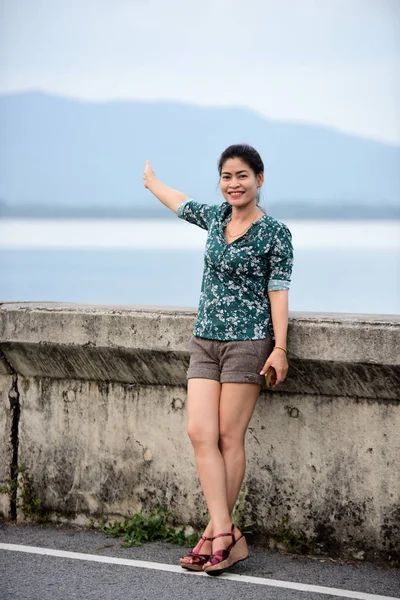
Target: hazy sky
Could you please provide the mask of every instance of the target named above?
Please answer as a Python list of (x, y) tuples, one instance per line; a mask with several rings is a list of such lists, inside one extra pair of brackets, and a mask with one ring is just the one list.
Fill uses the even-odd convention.
[(36, 89), (79, 98), (101, 100), (120, 98), (145, 99), (171, 99), (209, 105), (236, 105), (249, 107), (271, 118), (319, 123), (373, 138), (400, 143), (400, 0), (204, 0), (200, 2), (189, 0), (0, 0), (0, 93)]

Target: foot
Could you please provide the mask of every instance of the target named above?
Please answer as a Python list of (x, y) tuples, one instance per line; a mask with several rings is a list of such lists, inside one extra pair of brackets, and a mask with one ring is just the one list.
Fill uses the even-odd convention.
[[(218, 537), (213, 540), (212, 545), (212, 553), (216, 553), (219, 550), (225, 550), (232, 545), (232, 536), (230, 535), (228, 536)], [(241, 531), (236, 527), (234, 527), (234, 537), (237, 542), (242, 536)], [(208, 561), (204, 565), (203, 570), (207, 568), (212, 566), (212, 562)], [(231, 531), (231, 526), (229, 526), (222, 533), (227, 533)]]
[(199, 566), (200, 570), (202, 569), (204, 564), (208, 558), (211, 554), (212, 548), (212, 531), (210, 527), (207, 527), (198, 543), (194, 549), (187, 555), (181, 558), (180, 561), (181, 565), (190, 567), (191, 565), (195, 566)]

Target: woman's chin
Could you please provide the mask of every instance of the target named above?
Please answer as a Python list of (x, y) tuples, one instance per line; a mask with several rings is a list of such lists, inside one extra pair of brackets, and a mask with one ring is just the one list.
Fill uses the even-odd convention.
[(239, 208), (244, 207), (252, 203), (252, 200), (250, 200), (244, 197), (240, 198), (233, 198), (229, 196), (228, 197), (224, 197), (226, 201), (227, 202), (233, 207)]

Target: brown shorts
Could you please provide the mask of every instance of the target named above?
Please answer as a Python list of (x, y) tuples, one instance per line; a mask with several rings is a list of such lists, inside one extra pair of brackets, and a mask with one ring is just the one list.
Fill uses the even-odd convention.
[(211, 379), (225, 383), (231, 382), (236, 383), (255, 383), (265, 387), (265, 377), (259, 374), (274, 346), (272, 339), (268, 334), (265, 339), (232, 341), (223, 341), (207, 339), (192, 335), (189, 342), (190, 362), (187, 374), (187, 379), (194, 378), (202, 378)]

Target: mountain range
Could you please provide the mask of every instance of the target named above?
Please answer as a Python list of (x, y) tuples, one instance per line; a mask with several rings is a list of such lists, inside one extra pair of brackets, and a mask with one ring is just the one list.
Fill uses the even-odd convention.
[(0, 216), (128, 216), (132, 215), (165, 216), (168, 212), (143, 186), (142, 173), (145, 159), (149, 159), (159, 179), (200, 201), (211, 203), (220, 202), (217, 165), (220, 153), (230, 144), (244, 142), (252, 144), (261, 153), (265, 166), (265, 182), (262, 193), (262, 203), (267, 212), (279, 218), (312, 217), (326, 218), (400, 217), (400, 147), (343, 133), (323, 126), (269, 120), (246, 108), (208, 107), (161, 101), (128, 101), (88, 102), (36, 92), (0, 95)]

